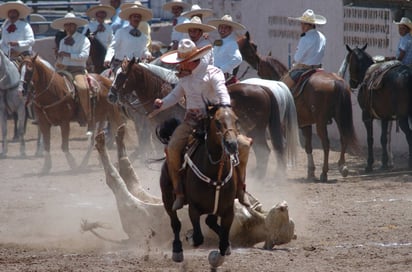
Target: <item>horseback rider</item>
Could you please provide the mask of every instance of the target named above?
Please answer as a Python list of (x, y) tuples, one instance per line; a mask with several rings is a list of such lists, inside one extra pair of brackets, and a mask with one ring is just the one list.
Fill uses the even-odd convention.
[[(151, 37), (151, 27), (147, 21), (141, 21), (139, 24), (138, 29), (147, 36), (148, 40), (147, 42), (147, 46), (150, 48), (152, 40)], [(133, 1), (131, 2), (126, 2), (121, 4), (120, 7), (121, 11), (122, 11), (127, 8), (137, 5), (137, 6), (145, 8), (145, 6), (140, 2), (142, 1)], [(129, 25), (129, 21), (127, 20), (121, 20), (124, 22), (122, 26), (124, 27)]]
[(92, 117), (89, 108), (89, 85), (87, 77), (86, 63), (89, 56), (90, 46), (90, 42), (88, 38), (77, 31), (77, 27), (86, 25), (88, 21), (84, 19), (77, 17), (72, 13), (68, 13), (62, 18), (58, 18), (52, 22), (51, 27), (59, 30), (64, 29), (67, 35), (60, 41), (57, 55), (56, 68), (70, 73), (73, 77), (73, 82), (76, 88), (78, 96), (83, 113), (88, 125), (88, 130), (87, 134), (91, 134), (91, 130), (93, 129)]
[[(216, 104), (230, 105), (231, 101), (228, 91), (225, 85), (224, 75), (220, 69), (204, 62), (200, 59), (211, 50), (212, 46), (208, 45), (199, 49), (196, 46), (190, 39), (183, 39), (179, 42), (178, 49), (165, 54), (161, 58), (162, 62), (174, 64), (178, 64), (180, 72), (180, 79), (177, 85), (167, 96), (162, 99), (155, 99), (154, 104), (155, 110), (149, 115), (149, 119), (161, 111), (166, 109), (178, 103), (184, 95), (186, 99), (186, 112), (184, 120), (176, 129), (172, 135), (167, 148), (167, 164), (176, 197), (172, 209), (175, 211), (182, 208), (184, 204), (184, 196), (182, 188), (180, 170), (182, 163), (182, 156), (183, 150), (195, 126), (205, 117), (206, 113), (204, 107), (204, 99)], [(239, 175), (237, 196), (240, 202), (246, 206), (250, 205), (246, 195), (244, 195), (246, 167), (251, 141), (249, 138), (240, 135), (238, 136), (239, 152), (239, 165), (237, 169)]]
[(412, 21), (408, 18), (403, 16), (399, 22), (393, 22), (398, 25), (398, 30), (399, 34), (401, 37), (399, 41), (397, 50), (396, 55), (395, 57), (386, 57), (385, 60), (398, 60), (403, 64), (407, 65), (411, 65), (412, 63), (412, 33), (411, 35), (412, 27)]
[(2, 34), (0, 44), (1, 49), (10, 59), (14, 59), (20, 55), (31, 55), (32, 51), (32, 47), (35, 42), (33, 30), (28, 22), (24, 20), (31, 12), (31, 8), (26, 5), (20, 1), (16, 1), (14, 2), (10, 2), (4, 3), (0, 5), (0, 18), (7, 20), (3, 23), (2, 30)]
[(83, 34), (86, 35), (86, 34), (91, 35), (95, 38), (100, 41), (101, 44), (107, 49), (110, 45), (113, 39), (113, 31), (110, 25), (104, 22), (107, 18), (111, 18), (115, 13), (115, 9), (111, 6), (107, 5), (99, 5), (89, 8), (86, 12), (87, 16), (92, 20), (85, 26), (83, 30)]
[(238, 81), (236, 77), (236, 68), (241, 64), (243, 59), (238, 46), (237, 41), (235, 30), (242, 30), (247, 29), (243, 25), (234, 21), (230, 15), (225, 15), (220, 19), (210, 20), (208, 24), (216, 27), (220, 35), (220, 39), (216, 40), (213, 45), (214, 65), (222, 70), (225, 76), (227, 86)]
[(302, 33), (294, 55), (293, 65), (289, 72), (281, 79), (291, 90), (298, 81), (301, 75), (308, 70), (320, 68), (322, 67), (322, 58), (323, 60), (326, 44), (326, 38), (321, 32), (316, 29), (316, 25), (324, 25), (327, 21), (325, 17), (314, 13), (312, 9), (307, 9), (301, 17), (293, 18), (295, 17), (288, 17), (289, 20), (299, 21), (301, 25), (301, 29)]
[[(212, 45), (211, 41), (205, 37), (204, 33), (210, 32), (217, 29), (211, 25), (203, 24), (200, 18), (195, 16), (190, 19), (190, 22), (183, 23), (175, 27), (175, 30), (182, 33), (188, 33), (190, 38), (195, 44), (199, 49), (207, 45)], [(201, 58), (210, 65), (214, 65), (213, 50), (211, 50)]]
[(148, 36), (138, 29), (140, 22), (150, 20), (153, 16), (151, 10), (134, 4), (133, 6), (126, 8), (120, 12), (119, 16), (123, 19), (129, 21), (129, 25), (118, 30), (115, 34), (114, 38), (107, 51), (104, 63), (106, 67), (112, 66), (113, 70), (116, 70), (124, 58), (132, 59), (134, 57), (138, 58), (141, 60), (151, 60), (152, 56), (147, 46), (148, 42)]
[(178, 45), (179, 41), (184, 38), (188, 38), (188, 35), (177, 31), (175, 30), (175, 26), (189, 21), (189, 19), (188, 18), (181, 15), (182, 13), (183, 12), (189, 8), (189, 4), (180, 0), (173, 0), (168, 2), (167, 2), (162, 6), (163, 10), (167, 11), (173, 14), (172, 23), (171, 41), (170, 45), (170, 49), (172, 50), (176, 50)]

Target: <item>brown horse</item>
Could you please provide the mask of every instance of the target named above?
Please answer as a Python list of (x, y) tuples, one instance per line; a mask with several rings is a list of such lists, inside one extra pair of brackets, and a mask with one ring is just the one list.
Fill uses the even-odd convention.
[[(26, 91), (30, 82), (33, 84), (33, 90), (29, 90), (29, 96), (32, 101), (36, 115), (38, 119), (38, 125), (43, 136), (45, 155), (45, 161), (41, 173), (45, 174), (50, 171), (52, 164), (50, 153), (50, 132), (51, 126), (61, 126), (62, 143), (61, 147), (72, 170), (77, 167), (74, 159), (70, 152), (68, 143), (70, 128), (70, 121), (82, 121), (79, 113), (81, 109), (80, 105), (69, 89), (69, 85), (65, 78), (55, 71), (51, 65), (36, 55), (37, 56), (24, 58), (20, 68)], [(118, 108), (107, 101), (107, 94), (111, 84), (110, 80), (97, 74), (90, 74), (88, 75), (95, 97), (90, 99), (89, 104), (93, 119), (93, 125), (99, 124), (98, 128), (100, 131), (107, 120), (116, 127), (120, 126), (123, 122)], [(86, 166), (94, 143), (92, 138), (87, 152), (80, 166)]]
[(269, 55), (270, 56), (262, 56), (257, 53), (257, 46), (252, 40), (251, 42), (249, 31), (243, 36), (242, 36), (237, 40), (240, 51), (243, 59), (257, 71), (259, 77), (263, 79), (276, 80), (280, 80), (282, 76), (286, 74), (288, 70), (286, 66), (278, 60)]
[[(267, 143), (266, 134), (267, 127), (269, 129), (272, 144), (276, 152), (280, 168), (286, 165), (285, 160), (286, 154), (285, 150), (291, 152), (287, 154), (291, 160), (295, 155), (293, 145), (297, 146), (297, 130), (294, 130), (296, 114), (293, 99), (286, 99), (280, 102), (272, 90), (264, 85), (237, 83), (229, 86), (228, 88), (234, 112), (239, 118), (239, 123), (247, 136), (252, 137), (254, 142), (252, 146), (255, 152), (257, 163), (256, 173), (261, 179), (265, 176), (269, 159), (270, 149)], [(135, 95), (148, 113), (153, 112), (153, 103), (156, 98), (162, 97), (166, 94), (161, 89), (171, 88), (170, 84), (157, 74), (152, 71), (152, 69), (158, 69), (168, 70), (164, 72), (174, 74), (174, 72), (155, 65), (145, 64), (137, 64), (133, 58), (127, 65), (126, 61), (122, 67), (122, 72), (117, 74), (109, 94), (109, 99), (113, 102), (117, 101), (118, 97), (122, 100), (126, 100), (126, 104), (130, 103), (129, 97)], [(156, 115), (154, 118), (157, 124), (174, 116), (177, 117), (176, 112), (165, 110)], [(178, 119), (182, 119), (184, 110), (178, 105), (179, 113)], [(279, 85), (278, 91), (284, 93), (284, 89)], [(283, 113), (282, 121), (280, 114), (281, 110)], [(288, 96), (289, 91), (285, 85)], [(277, 88), (277, 83), (273, 82)], [(282, 138), (286, 135), (287, 139)]]
[[(212, 251), (209, 255), (209, 262), (213, 268), (220, 266), (223, 262), (226, 255), (230, 254), (229, 232), (234, 218), (234, 203), (238, 174), (233, 158), (237, 152), (237, 138), (238, 132), (236, 127), (237, 117), (229, 106), (214, 105), (208, 107), (208, 118), (205, 122), (205, 137), (199, 137), (198, 146), (184, 155), (186, 167), (183, 171), (183, 186), (189, 209), (189, 215), (193, 228), (193, 235), (190, 242), (196, 247), (202, 244), (204, 240), (200, 224), (200, 216), (207, 213), (206, 223), (219, 237), (219, 251)], [(174, 195), (173, 190), (171, 190), (168, 176), (166, 162), (163, 166), (161, 179), (162, 199), (167, 213), (170, 217), (172, 229), (174, 234), (172, 259), (176, 262), (183, 262), (183, 250), (180, 238), (181, 223), (176, 212), (172, 210)], [(171, 129), (166, 125), (164, 129), (173, 131), (177, 123), (165, 122), (172, 125)], [(167, 143), (166, 139), (161, 139), (162, 142)], [(220, 216), (220, 224), (217, 223)]]
[[(361, 48), (357, 47), (353, 49), (346, 45), (348, 53), (345, 59), (347, 66), (349, 66), (350, 80), (350, 84), (352, 88), (359, 87), (358, 100), (360, 106), (362, 110), (362, 117), (367, 133), (368, 156), (367, 161), (366, 171), (369, 172), (373, 170), (374, 157), (373, 152), (373, 119), (381, 120), (381, 136), (380, 140), (382, 148), (382, 169), (387, 169), (391, 166), (388, 165), (388, 122), (392, 120), (399, 120), (399, 125), (401, 129), (405, 134), (409, 149), (409, 158), (408, 162), (409, 168), (412, 168), (412, 131), (409, 124), (408, 119), (412, 118), (412, 70), (410, 67), (397, 62), (374, 64), (372, 57), (365, 51), (367, 45)], [(389, 68), (382, 77), (380, 84), (371, 84), (374, 75), (382, 75), (383, 71), (378, 70), (385, 65), (390, 65)], [(371, 80), (366, 79), (365, 75), (372, 70), (377, 72), (372, 72)]]
[(315, 176), (315, 166), (312, 153), (312, 124), (316, 125), (317, 134), (321, 141), (324, 155), (322, 172), (320, 176), (320, 180), (325, 183), (328, 179), (327, 175), (329, 168), (329, 157), (330, 143), (328, 137), (327, 125), (331, 123), (332, 119), (335, 120), (340, 136), (341, 151), (338, 163), (339, 170), (344, 178), (347, 176), (349, 171), (346, 165), (345, 158), (346, 149), (351, 147), (354, 152), (358, 151), (358, 145), (353, 123), (353, 118), (351, 96), (351, 90), (346, 82), (336, 74), (327, 72), (322, 69), (312, 74), (304, 86), (303, 91), (297, 91), (294, 95), (298, 118), (298, 122), (305, 139), (305, 151), (308, 157), (308, 179), (313, 179)]

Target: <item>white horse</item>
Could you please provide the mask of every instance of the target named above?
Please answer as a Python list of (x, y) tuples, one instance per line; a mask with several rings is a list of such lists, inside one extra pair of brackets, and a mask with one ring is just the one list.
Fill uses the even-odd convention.
[(18, 122), (17, 129), (17, 138), (20, 143), (20, 155), (25, 157), (25, 142), (24, 138), (26, 115), (25, 103), (21, 95), (19, 95), (19, 90), (22, 90), (22, 85), (20, 79), (20, 75), (18, 70), (14, 63), (9, 60), (0, 49), (0, 125), (2, 129), (2, 138), (3, 140), (1, 157), (6, 157), (8, 152), (7, 123), (8, 115), (11, 114), (16, 113)]

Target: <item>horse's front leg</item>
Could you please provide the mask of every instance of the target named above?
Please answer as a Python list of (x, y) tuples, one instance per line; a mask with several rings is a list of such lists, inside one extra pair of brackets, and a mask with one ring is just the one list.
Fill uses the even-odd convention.
[(388, 164), (389, 160), (388, 149), (388, 125), (389, 121), (387, 120), (381, 120), (381, 135), (380, 139), (382, 150), (382, 162), (381, 168), (382, 170), (386, 170), (389, 169), (389, 165)]
[(311, 126), (302, 127), (301, 129), (304, 139), (304, 144), (305, 150), (307, 157), (307, 180), (311, 180), (315, 179), (315, 166), (312, 151), (313, 153), (312, 144), (312, 126), (310, 125)]
[(204, 238), (202, 232), (200, 222), (200, 214), (197, 209), (196, 209), (191, 205), (189, 205), (189, 217), (191, 221), (193, 228), (193, 234), (189, 242), (192, 246), (196, 247), (204, 243)]
[(40, 173), (41, 174), (45, 174), (49, 173), (52, 166), (52, 164), (50, 152), (51, 138), (50, 139), (51, 131), (51, 125), (44, 119), (46, 118), (39, 118), (38, 125), (38, 129), (39, 129), (43, 139), (44, 155), (44, 162), (43, 167)]
[(0, 157), (3, 158), (7, 157), (8, 149), (7, 129), (7, 112), (4, 107), (4, 110), (0, 109), (3, 111), (2, 114), (0, 122), (1, 122), (2, 136), (2, 141), (3, 139), (2, 146), (2, 153), (0, 153)]
[(366, 173), (374, 171), (373, 170), (374, 157), (373, 150), (373, 141), (374, 143), (373, 134), (373, 119), (367, 113), (363, 112), (362, 114), (362, 118), (367, 134), (367, 161), (367, 165), (365, 169)]
[(221, 223), (219, 237), (219, 251), (214, 251), (210, 252), (208, 259), (212, 269), (214, 269), (222, 265), (225, 259), (225, 255), (230, 255), (231, 251), (230, 249), (229, 234), (231, 226), (233, 222), (234, 216), (234, 208), (233, 206), (230, 208), (228, 208), (225, 214), (221, 216)]
[(26, 115), (26, 111), (25, 107), (21, 107), (23, 108), (18, 112), (18, 133), (17, 131), (19, 141), (20, 143), (20, 156), (24, 157), (26, 156), (25, 145), (25, 139), (26, 121), (27, 120)]
[(74, 158), (72, 154), (70, 153), (69, 148), (69, 138), (70, 128), (70, 124), (67, 120), (67, 122), (64, 122), (60, 125), (62, 140), (61, 148), (65, 155), (67, 161), (69, 165), (72, 170), (77, 168), (77, 166)]

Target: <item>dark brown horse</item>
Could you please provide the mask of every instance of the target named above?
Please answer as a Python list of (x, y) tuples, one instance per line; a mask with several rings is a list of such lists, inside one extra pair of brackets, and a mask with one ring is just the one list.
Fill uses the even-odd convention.
[[(286, 151), (292, 151), (286, 154), (292, 159), (296, 155), (293, 146), (297, 146), (297, 130), (293, 129), (296, 125), (294, 119), (296, 116), (293, 99), (286, 99), (290, 93), (286, 86), (286, 91), (285, 100), (279, 101), (272, 90), (264, 85), (238, 83), (229, 86), (228, 88), (234, 112), (239, 118), (239, 123), (247, 136), (252, 137), (254, 142), (252, 146), (255, 152), (257, 163), (257, 170), (256, 174), (261, 178), (265, 176), (269, 159), (270, 149), (267, 143), (266, 134), (266, 130), (269, 128), (272, 143), (277, 155), (279, 165), (285, 166)], [(148, 113), (153, 112), (153, 101), (157, 98), (162, 97), (166, 94), (161, 89), (171, 88), (170, 84), (164, 79), (152, 71), (152, 69), (161, 69), (166, 70), (165, 73), (170, 73), (174, 74), (174, 72), (154, 65), (138, 64), (132, 59), (128, 64), (124, 63), (122, 72), (117, 75), (110, 90), (109, 99), (116, 101), (118, 96), (122, 100), (127, 100), (122, 103), (130, 103), (129, 97), (135, 95)], [(177, 116), (176, 113), (166, 110), (156, 115), (154, 118), (157, 124), (173, 116)], [(280, 93), (285, 94), (285, 89), (273, 82), (276, 86), (276, 90)], [(179, 105), (179, 114), (180, 120), (185, 112)], [(280, 112), (283, 113), (281, 118)], [(282, 138), (287, 135), (286, 139)]]
[(329, 168), (329, 156), (330, 144), (328, 134), (327, 126), (333, 120), (335, 120), (340, 136), (341, 151), (338, 163), (339, 170), (344, 178), (347, 176), (349, 171), (346, 165), (345, 158), (346, 149), (351, 147), (354, 152), (358, 151), (358, 145), (356, 135), (354, 129), (352, 108), (351, 95), (351, 90), (346, 82), (342, 78), (335, 74), (320, 70), (311, 75), (301, 92), (299, 91), (294, 94), (295, 101), (298, 117), (298, 122), (305, 139), (305, 151), (308, 157), (308, 178), (312, 180), (315, 176), (315, 166), (312, 153), (312, 124), (316, 125), (317, 134), (321, 141), (324, 155), (322, 172), (320, 176), (320, 180), (325, 183), (328, 179), (327, 175)]
[[(234, 203), (238, 174), (232, 157), (237, 153), (237, 138), (238, 132), (236, 126), (237, 118), (231, 107), (216, 105), (208, 107), (208, 120), (206, 120), (204, 129), (206, 136), (199, 139), (199, 144), (192, 153), (184, 155), (186, 167), (183, 171), (183, 186), (189, 209), (189, 215), (193, 228), (193, 235), (191, 239), (192, 246), (200, 246), (204, 240), (200, 223), (200, 216), (207, 213), (206, 223), (219, 237), (219, 251), (212, 251), (209, 255), (209, 262), (213, 268), (220, 266), (223, 262), (226, 255), (230, 255), (229, 231), (234, 218)], [(182, 244), (180, 237), (181, 223), (176, 212), (172, 210), (174, 195), (168, 176), (166, 162), (163, 166), (161, 179), (162, 199), (166, 210), (171, 220), (171, 224), (174, 234), (172, 259), (176, 262), (182, 262), (184, 258)], [(170, 123), (172, 128), (165, 126), (165, 130), (173, 129), (177, 123)], [(163, 138), (162, 142), (168, 142)], [(217, 223), (220, 216), (220, 224)]]
[(244, 60), (256, 70), (259, 77), (263, 79), (276, 80), (280, 80), (282, 76), (286, 74), (288, 70), (286, 66), (278, 60), (269, 55), (270, 56), (262, 56), (257, 53), (257, 46), (252, 40), (251, 42), (249, 31), (243, 36), (242, 36), (237, 40), (240, 51)]
[[(29, 90), (29, 95), (34, 107), (35, 113), (38, 119), (38, 124), (43, 136), (45, 155), (45, 161), (41, 173), (45, 174), (50, 171), (52, 163), (50, 153), (50, 132), (51, 126), (60, 126), (62, 138), (62, 143), (61, 147), (71, 168), (76, 168), (75, 160), (69, 151), (69, 147), (68, 143), (70, 128), (70, 121), (81, 121), (80, 106), (69, 89), (68, 84), (64, 77), (57, 73), (51, 65), (36, 55), (37, 56), (24, 58), (20, 68), (23, 79), (24, 78), (26, 91), (30, 81), (33, 85), (33, 90)], [(94, 97), (88, 103), (94, 125), (98, 124), (99, 131), (107, 120), (116, 127), (120, 126), (123, 122), (117, 106), (110, 104), (107, 100), (108, 91), (111, 85), (111, 80), (97, 74), (89, 74), (89, 79)], [(86, 166), (93, 146), (93, 142), (94, 138), (92, 138), (87, 152), (80, 166)]]
[[(373, 59), (365, 50), (367, 45), (361, 48), (356, 47), (352, 49), (346, 45), (348, 52), (345, 60), (349, 68), (350, 78), (350, 84), (353, 89), (359, 87), (358, 100), (360, 106), (362, 110), (362, 117), (367, 133), (367, 138), (368, 154), (366, 170), (368, 172), (373, 170), (374, 157), (373, 152), (373, 119), (381, 120), (381, 136), (380, 140), (382, 148), (382, 168), (385, 169), (389, 168), (388, 161), (388, 150), (387, 146), (388, 142), (388, 122), (392, 120), (399, 120), (399, 125), (401, 129), (405, 134), (409, 149), (409, 157), (408, 164), (410, 169), (412, 166), (412, 131), (409, 124), (409, 118), (412, 118), (412, 69), (409, 67), (396, 62), (385, 62), (373, 65)], [(383, 76), (380, 83), (375, 86), (369, 79), (373, 80), (373, 75), (365, 79), (366, 72), (377, 71), (371, 74), (381, 75), (384, 70), (378, 71), (385, 65), (390, 66)]]

